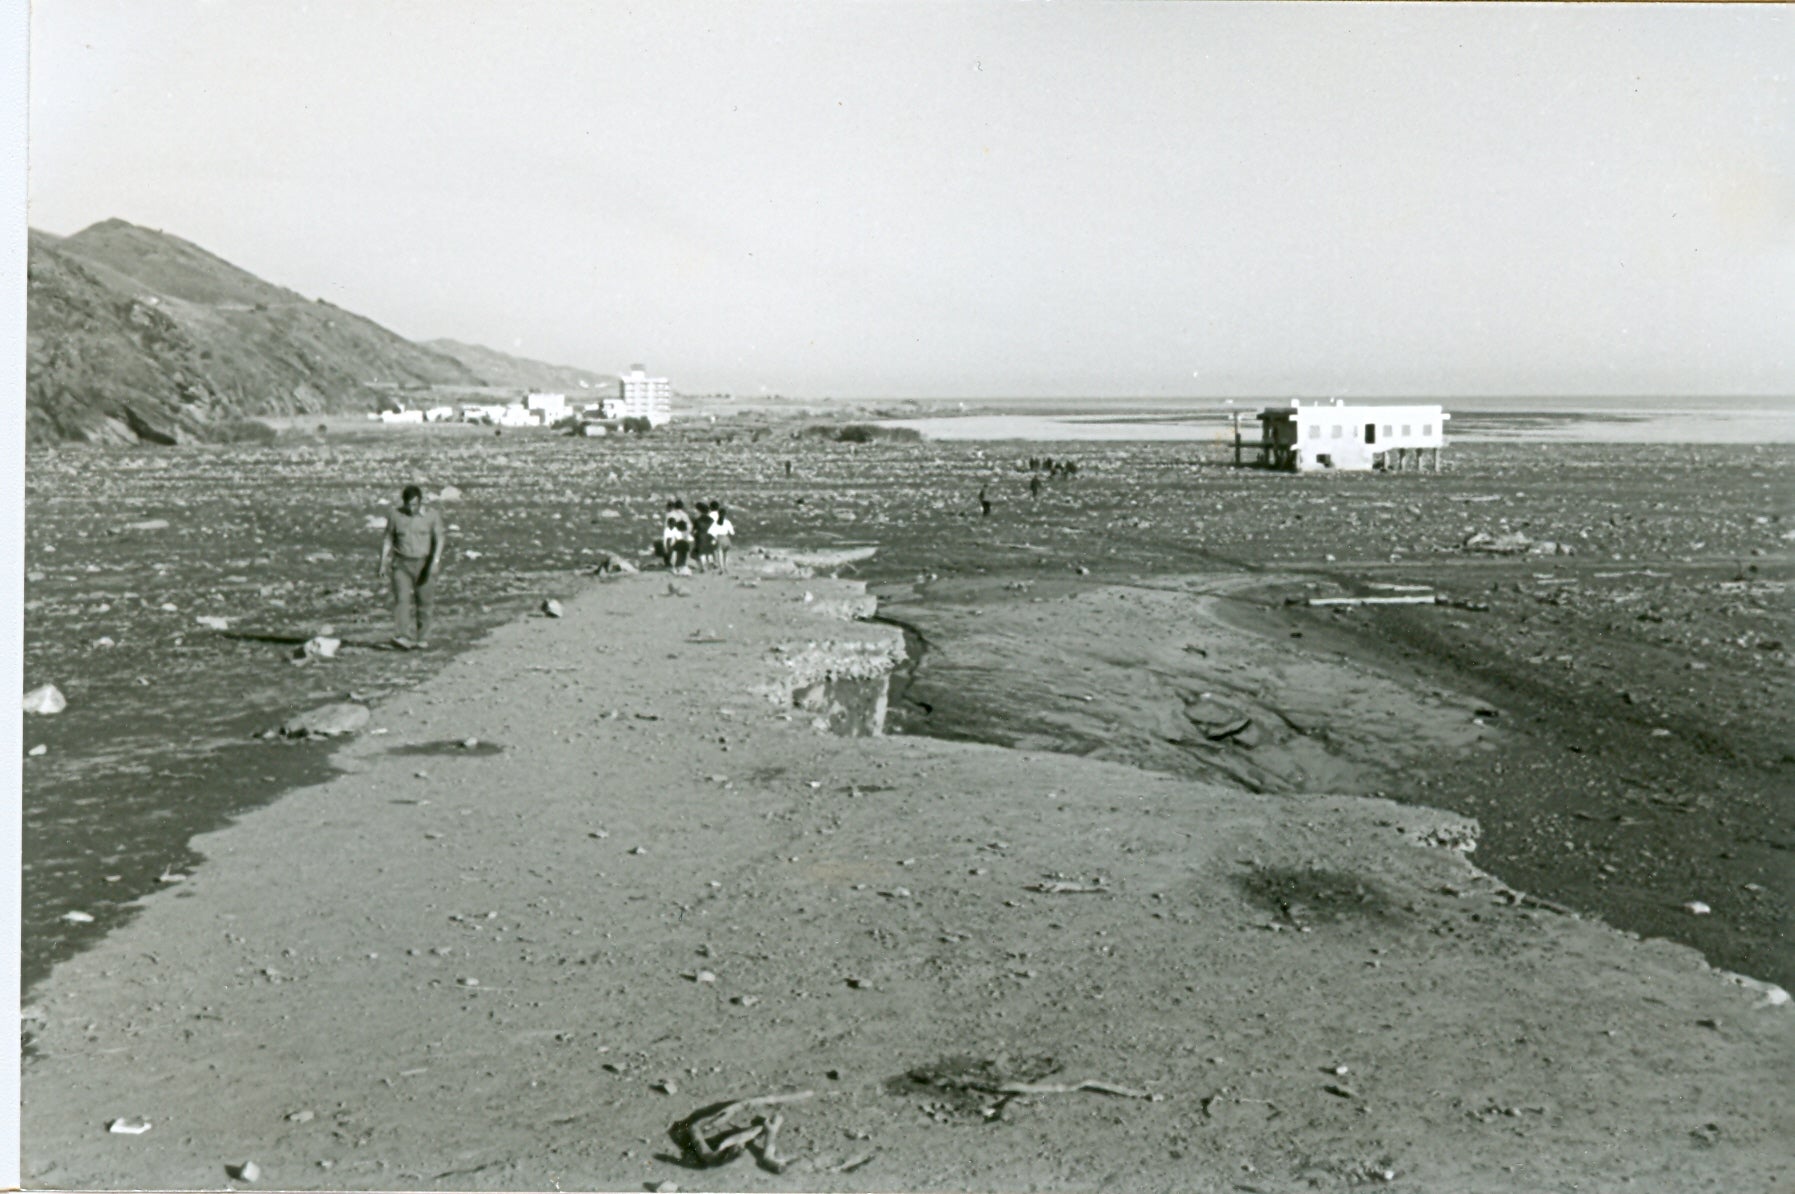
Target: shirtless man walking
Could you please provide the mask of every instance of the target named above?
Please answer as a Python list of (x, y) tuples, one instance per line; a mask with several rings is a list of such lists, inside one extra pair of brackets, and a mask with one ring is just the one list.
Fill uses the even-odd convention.
[(414, 484), (403, 488), (401, 505), (389, 511), (381, 549), (378, 575), (391, 583), (394, 598), (395, 644), (403, 649), (427, 649), (434, 602), (434, 584), (446, 546), (447, 532), (440, 512), (425, 507), (422, 490)]

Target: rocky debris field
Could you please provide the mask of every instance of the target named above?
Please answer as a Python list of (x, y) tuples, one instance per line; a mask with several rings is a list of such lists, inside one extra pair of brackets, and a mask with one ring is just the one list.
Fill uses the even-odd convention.
[[(1648, 930), (1698, 944), (1731, 964), (1787, 979), (1791, 878), (1789, 620), (1795, 454), (1785, 447), (1491, 443), (1449, 449), (1445, 474), (1293, 476), (1230, 468), (1223, 444), (838, 442), (839, 428), (751, 414), (639, 436), (580, 439), (440, 426), (371, 434), (291, 435), (267, 446), (33, 450), (27, 481), (26, 688), (55, 683), (70, 707), (27, 720), (25, 774), (26, 980), (128, 916), (131, 900), (194, 866), (186, 838), (328, 771), (323, 744), (266, 743), (258, 736), (297, 712), (338, 700), (378, 701), (434, 672), (456, 649), (570, 591), (580, 576), (612, 558), (652, 565), (647, 549), (666, 498), (725, 500), (745, 547), (773, 544), (847, 553), (839, 566), (903, 606), (1026, 605), (1047, 590), (1221, 570), (1266, 579), (1256, 614), (1290, 633), (1495, 703), (1504, 727), (1529, 726), (1500, 768), (1453, 748), (1423, 752), (1381, 787), (1392, 796), (1460, 807), (1486, 822), (1484, 857), (1514, 869), (1510, 880), (1608, 915), (1650, 902)], [(394, 652), (374, 567), (378, 518), (410, 480), (436, 493), (454, 531), (434, 652)], [(957, 718), (898, 705), (898, 722), (920, 732), (1010, 734), (1000, 723), (1034, 714), (961, 684)], [(1447, 604), (1423, 607), (1285, 605), (1303, 596), (1372, 593), (1375, 584), (1431, 585)], [(316, 637), (341, 639), (335, 658), (291, 658)], [(1666, 877), (1645, 901), (1636, 884), (1651, 873)], [(1682, 912), (1686, 900), (1707, 902), (1710, 916)]]
[[(834, 663), (893, 656), (900, 632), (859, 620), (865, 597), (840, 580), (640, 574), (594, 583), (563, 601), (563, 616), (518, 618), (414, 687), (387, 696), (335, 759), (342, 771), (199, 839), (207, 863), (43, 982), (23, 1014), (34, 1035), (21, 1109), (25, 1181), (32, 1188), (802, 1190), (1495, 1191), (1771, 1190), (1795, 1176), (1781, 1089), (1795, 1029), (1786, 993), (1712, 970), (1690, 949), (1626, 935), (1561, 912), (1469, 864), (1470, 819), (1375, 799), (1252, 790), (1066, 754), (900, 736), (844, 738), (794, 698)], [(1180, 642), (1220, 648), (1239, 639), (1220, 613), (1225, 587)], [(1384, 692), (1403, 718), (1457, 709), (1451, 699)], [(1058, 604), (1125, 603), (1132, 588), (1112, 583)], [(1176, 592), (1155, 590), (1127, 626), (1146, 626)], [(1187, 726), (1215, 723), (1199, 696)]]

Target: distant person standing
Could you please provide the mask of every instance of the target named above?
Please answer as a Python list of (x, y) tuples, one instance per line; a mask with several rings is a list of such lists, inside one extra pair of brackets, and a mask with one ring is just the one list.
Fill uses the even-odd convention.
[(390, 582), (394, 601), (394, 644), (403, 649), (427, 649), (433, 613), (435, 580), (439, 572), (448, 534), (440, 512), (426, 507), (421, 488), (410, 484), (402, 490), (401, 505), (389, 511), (381, 548), (379, 575)]

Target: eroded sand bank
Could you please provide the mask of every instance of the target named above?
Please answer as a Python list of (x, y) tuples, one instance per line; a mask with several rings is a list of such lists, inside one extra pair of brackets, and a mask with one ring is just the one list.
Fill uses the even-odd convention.
[[(516, 623), (374, 714), (378, 729), (338, 752), (344, 776), (298, 792), (197, 843), (209, 860), (190, 880), (151, 897), (136, 920), (55, 971), (38, 993), (22, 1116), (26, 1184), (43, 1188), (216, 1188), (253, 1160), (262, 1185), (287, 1188), (936, 1189), (1275, 1190), (1377, 1183), (1424, 1190), (1770, 1189), (1795, 1177), (1787, 1103), (1795, 1014), (1684, 950), (1548, 911), (1475, 870), (1458, 849), (1472, 829), (1462, 819), (1371, 799), (1249, 793), (1100, 760), (923, 739), (840, 737), (790, 698), (838, 660), (863, 673), (890, 658), (897, 631), (845, 619), (868, 603), (849, 582), (651, 575), (605, 583), (568, 603), (565, 617)], [(687, 1168), (668, 1127), (706, 1103), (805, 1088), (815, 1097), (786, 1109), (783, 1174), (741, 1159), (717, 1171)], [(1158, 1096), (1145, 1101), (1092, 1091), (1010, 1097), (965, 1088), (997, 1080), (1102, 1081)], [(107, 1131), (121, 1117), (153, 1125), (138, 1136)]]

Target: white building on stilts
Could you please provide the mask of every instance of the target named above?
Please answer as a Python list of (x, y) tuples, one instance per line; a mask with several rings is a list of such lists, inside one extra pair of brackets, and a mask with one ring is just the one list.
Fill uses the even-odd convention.
[(1259, 465), (1300, 472), (1334, 469), (1346, 471), (1424, 469), (1439, 471), (1448, 414), (1440, 405), (1379, 405), (1349, 406), (1339, 399), (1305, 406), (1295, 398), (1285, 407), (1267, 407), (1258, 414), (1262, 435), (1257, 443), (1241, 439), (1241, 414), (1234, 415), (1235, 462), (1240, 464), (1243, 448), (1257, 449)]

